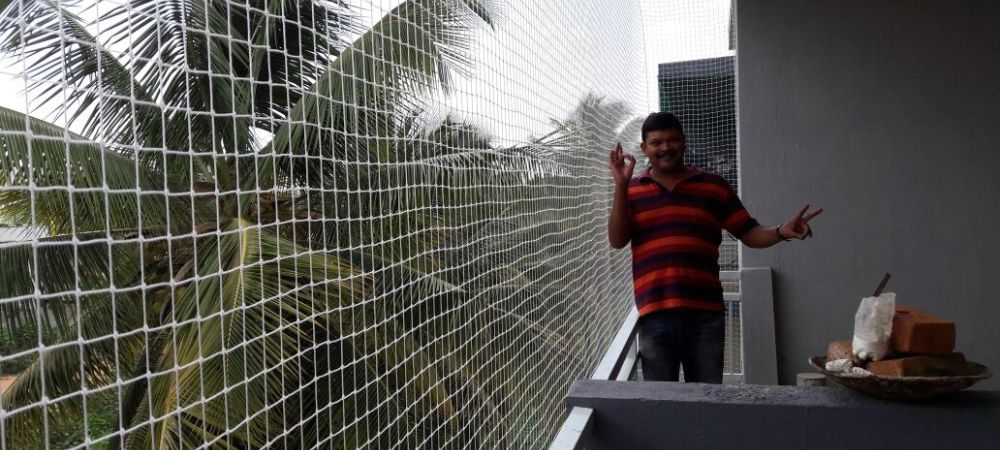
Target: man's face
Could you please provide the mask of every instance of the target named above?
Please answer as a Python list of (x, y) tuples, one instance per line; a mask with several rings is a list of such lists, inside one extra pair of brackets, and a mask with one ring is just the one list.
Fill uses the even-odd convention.
[(666, 130), (656, 131), (647, 133), (645, 141), (640, 145), (643, 152), (649, 159), (652, 167), (659, 173), (667, 173), (682, 170), (684, 166), (683, 158), (686, 147), (685, 137), (681, 131), (674, 128)]

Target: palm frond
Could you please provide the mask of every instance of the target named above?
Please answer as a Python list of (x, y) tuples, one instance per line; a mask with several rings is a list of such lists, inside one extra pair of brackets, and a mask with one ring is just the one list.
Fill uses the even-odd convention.
[(31, 242), (3, 244), (0, 248), (0, 279), (5, 280), (0, 286), (0, 316), (7, 331), (13, 333), (23, 329), (46, 333), (65, 328), (71, 319), (72, 293), (110, 288), (115, 283), (119, 288), (126, 287), (135, 282), (139, 271), (139, 245), (135, 243), (107, 243), (102, 241), (80, 242), (80, 235), (74, 243), (74, 236), (63, 235), (36, 239), (37, 244)]
[[(162, 111), (153, 104), (154, 97), (113, 54), (87, 30), (80, 17), (68, 10), (78, 2), (42, 0), (23, 0), (14, 3), (0, 20), (10, 25), (0, 32), (0, 42), (6, 42), (3, 52), (22, 51), (21, 56), (30, 61), (24, 74), (31, 81), (28, 87), (36, 105), (54, 105), (54, 117), (64, 117), (71, 124), (84, 117), (83, 134), (94, 138), (126, 143), (139, 142), (149, 146), (157, 146), (161, 132)], [(25, 26), (21, 27), (18, 18), (24, 20)], [(74, 89), (64, 89), (67, 84)]]
[(645, 117), (635, 117), (625, 123), (618, 135), (617, 141), (622, 142), (623, 146), (627, 146), (632, 148), (637, 149), (642, 139), (641, 134), (641, 130)]
[[(82, 307), (84, 313), (73, 326), (65, 328), (56, 345), (41, 351), (41, 355), (17, 377), (1, 398), (4, 411), (17, 411), (6, 418), (7, 444), (19, 448), (35, 448), (46, 440), (37, 427), (45, 413), (54, 423), (66, 423), (83, 413), (82, 389), (99, 389), (117, 381), (116, 369), (119, 360), (130, 361), (141, 355), (145, 347), (142, 334), (129, 333), (143, 326), (142, 307), (136, 304), (138, 296), (118, 295), (114, 308), (110, 296), (89, 297)], [(47, 405), (42, 403), (42, 392), (52, 402)], [(84, 343), (77, 343), (81, 337)]]
[[(393, 9), (342, 52), (289, 112), (290, 120), (274, 131), (274, 137), (262, 153), (286, 157), (290, 155), (325, 156), (321, 158), (292, 159), (293, 173), (297, 184), (320, 185), (337, 174), (330, 161), (365, 161), (378, 158), (378, 153), (370, 153), (379, 146), (366, 141), (367, 137), (396, 136), (397, 117), (407, 117), (420, 110), (420, 97), (437, 89), (448, 91), (451, 86), (452, 71), (465, 69), (471, 60), (469, 53), (471, 36), (479, 16), (464, 3), (448, 0), (409, 0)], [(288, 166), (281, 163), (274, 163), (280, 169)], [(308, 181), (303, 174), (311, 173)]]
[(496, 25), (496, 17), (498, 13), (497, 9), (498, 5), (494, 1), (488, 0), (459, 0), (459, 2), (472, 11), (484, 22), (494, 28)]
[(167, 223), (167, 208), (161, 176), (133, 160), (129, 155), (114, 152), (65, 129), (15, 111), (0, 107), (0, 180), (0, 218), (20, 226), (44, 226), (52, 235), (99, 231), (109, 233), (118, 230), (137, 230), (140, 222), (152, 233), (162, 233)]
[[(310, 373), (314, 361), (304, 357), (292, 357), (313, 344), (317, 332), (338, 333), (330, 324), (340, 323), (335, 312), (328, 319), (326, 311), (341, 311), (343, 302), (351, 304), (363, 291), (352, 271), (337, 259), (315, 254), (275, 235), (271, 230), (235, 220), (223, 228), (221, 237), (200, 237), (198, 247), (214, 250), (199, 252), (197, 260), (191, 262), (191, 269), (200, 281), (186, 280), (178, 290), (168, 319), (179, 325), (172, 345), (164, 348), (153, 370), (178, 367), (176, 379), (157, 377), (150, 380), (150, 408), (157, 417), (166, 417), (179, 408), (185, 411), (180, 420), (164, 420), (147, 433), (128, 438), (129, 445), (143, 445), (147, 439), (158, 448), (168, 448), (172, 441), (183, 442), (184, 448), (201, 442), (206, 437), (189, 429), (199, 429), (209, 433), (226, 431), (224, 417), (247, 419), (249, 423), (229, 436), (255, 448), (266, 446), (270, 434), (281, 430), (269, 415), (256, 414), (267, 406), (283, 402), (283, 382), (298, 379), (300, 372)], [(246, 394), (229, 394), (226, 388), (234, 383), (245, 386)], [(227, 409), (227, 401), (205, 401), (220, 396), (232, 400), (233, 408)], [(187, 409), (195, 403), (204, 403), (204, 407)], [(311, 279), (318, 286), (308, 286)], [(248, 410), (254, 417), (245, 417)]]
[[(226, 105), (215, 105), (210, 101), (231, 96), (231, 91), (217, 89), (211, 99), (206, 90), (220, 74), (238, 78), (227, 85), (253, 98), (252, 112), (264, 129), (269, 129), (271, 120), (285, 120), (289, 106), (296, 103), (307, 86), (312, 83), (344, 46), (344, 37), (360, 31), (358, 20), (344, 1), (307, 0), (294, 2), (279, 2), (260, 0), (236, 3), (218, 0), (202, 1), (179, 0), (155, 2), (132, 0), (128, 4), (115, 8), (100, 19), (111, 24), (110, 43), (130, 42), (130, 58), (144, 82), (194, 89), (186, 100), (188, 107), (198, 111), (224, 112)], [(186, 73), (186, 67), (199, 69), (206, 73)]]

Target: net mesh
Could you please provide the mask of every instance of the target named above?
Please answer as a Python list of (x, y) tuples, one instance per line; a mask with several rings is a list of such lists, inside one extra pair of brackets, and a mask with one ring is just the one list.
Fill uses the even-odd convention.
[[(639, 118), (655, 104), (642, 29), (662, 6), (630, 1), (566, 0), (496, 2), (481, 0), (338, 1), (306, 0), (56, 1), (12, 0), (3, 11), (0, 111), (0, 331), (0, 448), (532, 448), (546, 445), (565, 414), (562, 398), (572, 380), (589, 377), (632, 304), (628, 254), (607, 249), (606, 223), (612, 184), (606, 165), (607, 152), (618, 140), (637, 153)], [(722, 147), (699, 143), (698, 155), (729, 151)], [(690, 1), (670, 14), (690, 14)], [(705, 89), (685, 84), (683, 93)]]

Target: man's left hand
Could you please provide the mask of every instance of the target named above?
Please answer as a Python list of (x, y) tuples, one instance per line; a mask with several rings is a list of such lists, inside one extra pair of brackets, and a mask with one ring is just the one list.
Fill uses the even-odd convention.
[(812, 236), (812, 232), (809, 221), (823, 212), (822, 208), (806, 213), (810, 205), (806, 204), (794, 215), (790, 219), (780, 226), (778, 230), (781, 236), (787, 239), (796, 239), (803, 240)]

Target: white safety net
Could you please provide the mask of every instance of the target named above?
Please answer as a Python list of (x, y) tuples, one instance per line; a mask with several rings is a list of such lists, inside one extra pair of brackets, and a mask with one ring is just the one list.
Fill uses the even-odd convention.
[[(572, 380), (589, 377), (633, 303), (628, 253), (608, 248), (606, 226), (612, 185), (606, 155), (618, 140), (637, 153), (639, 120), (657, 105), (648, 71), (650, 7), (645, 1), (553, 0), (264, 1), (260, 0), (14, 0), (0, 3), (0, 387), (0, 449), (71, 448), (544, 448), (565, 416), (564, 396)], [(726, 145), (698, 140), (695, 155), (729, 155)]]
[(563, 397), (572, 380), (588, 377), (632, 303), (627, 253), (609, 250), (605, 231), (611, 184), (605, 155), (633, 119), (648, 110), (639, 7), (635, 2), (428, 0), (380, 2), (221, 0), (48, 1), (6, 1), (2, 29), (4, 95), (0, 118), (0, 222), (17, 237), (0, 242), (0, 368), (5, 380), (0, 416), (0, 448), (528, 448), (544, 446), (564, 416)]

